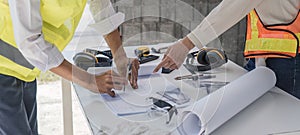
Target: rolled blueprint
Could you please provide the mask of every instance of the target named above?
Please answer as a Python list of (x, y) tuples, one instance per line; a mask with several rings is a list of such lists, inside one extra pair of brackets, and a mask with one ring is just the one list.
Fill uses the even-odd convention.
[(245, 108), (267, 92), (274, 87), (276, 82), (276, 78), (274, 72), (269, 69), (265, 67), (259, 67), (254, 70), (244, 75), (225, 86), (221, 88), (207, 96), (199, 100), (191, 107), (185, 111), (184, 110), (180, 119), (181, 123), (178, 129), (180, 133), (188, 135), (210, 134), (228, 120)]

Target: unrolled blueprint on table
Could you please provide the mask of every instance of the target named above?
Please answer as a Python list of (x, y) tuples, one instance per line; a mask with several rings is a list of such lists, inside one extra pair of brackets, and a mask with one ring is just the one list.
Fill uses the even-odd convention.
[[(140, 70), (140, 74), (138, 78), (138, 89), (134, 89), (129, 85), (125, 86), (125, 91), (121, 90), (114, 90), (116, 94), (116, 97), (111, 97), (107, 94), (103, 94), (101, 95), (104, 100), (104, 102), (111, 110), (111, 111), (120, 116), (141, 113), (143, 113), (147, 111), (153, 103), (149, 101), (152, 101), (150, 100), (146, 100), (150, 97), (153, 97), (162, 98), (162, 96), (157, 94), (157, 92), (175, 90), (177, 89), (177, 87), (165, 78), (159, 74), (151, 74), (153, 70), (156, 67), (153, 65), (150, 65), (146, 66), (142, 66)], [(95, 68), (89, 69), (88, 73), (89, 72), (95, 74), (99, 74), (112, 69), (111, 67), (97, 67), (99, 68)]]

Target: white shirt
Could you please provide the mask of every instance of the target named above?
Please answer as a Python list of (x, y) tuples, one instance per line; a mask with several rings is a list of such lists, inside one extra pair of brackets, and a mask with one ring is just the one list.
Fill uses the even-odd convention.
[(206, 18), (189, 34), (188, 33), (188, 37), (199, 49), (206, 45), (231, 27), (238, 22), (244, 17), (252, 10), (255, 8), (257, 11), (259, 16), (264, 24), (268, 25), (273, 24), (286, 23), (290, 22), (295, 19), (298, 13), (300, 6), (300, 0), (223, 0), (216, 8), (212, 10)]
[[(9, 0), (10, 14), (11, 14), (14, 30), (14, 34), (15, 40), (19, 50), (30, 63), (34, 66), (38, 68), (42, 71), (45, 71), (58, 66), (63, 62), (64, 58), (60, 51), (55, 46), (48, 42), (44, 40), (42, 32), (42, 19), (40, 13), (40, 0)], [(91, 27), (94, 27), (100, 34), (105, 35), (111, 32), (116, 29), (120, 24), (124, 22), (124, 14), (115, 12), (109, 0), (89, 0), (90, 5), (90, 9), (93, 15), (94, 19), (96, 23)]]

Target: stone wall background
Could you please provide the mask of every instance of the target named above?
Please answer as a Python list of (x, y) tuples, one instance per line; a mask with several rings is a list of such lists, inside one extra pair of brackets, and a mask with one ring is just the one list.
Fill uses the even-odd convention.
[[(114, 6), (116, 10), (125, 13), (125, 21), (120, 28), (122, 38), (124, 45), (130, 45), (153, 44), (164, 42), (170, 42), (175, 41), (185, 36), (199, 24), (208, 13), (223, 0), (112, 0)], [(230, 60), (235, 62), (240, 65), (244, 65), (243, 49), (245, 41), (246, 22), (244, 18), (237, 24), (223, 34), (215, 41), (212, 42), (209, 46), (213, 46), (218, 40), (221, 41), (222, 47), (225, 51)]]

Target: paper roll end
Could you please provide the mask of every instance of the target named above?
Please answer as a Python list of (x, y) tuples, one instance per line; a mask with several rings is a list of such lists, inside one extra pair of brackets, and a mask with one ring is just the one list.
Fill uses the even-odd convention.
[(197, 135), (201, 134), (201, 132), (205, 131), (202, 128), (201, 123), (202, 125), (201, 121), (197, 115), (189, 112), (184, 114), (181, 120), (181, 122), (177, 129), (178, 130), (180, 134), (185, 135)]

